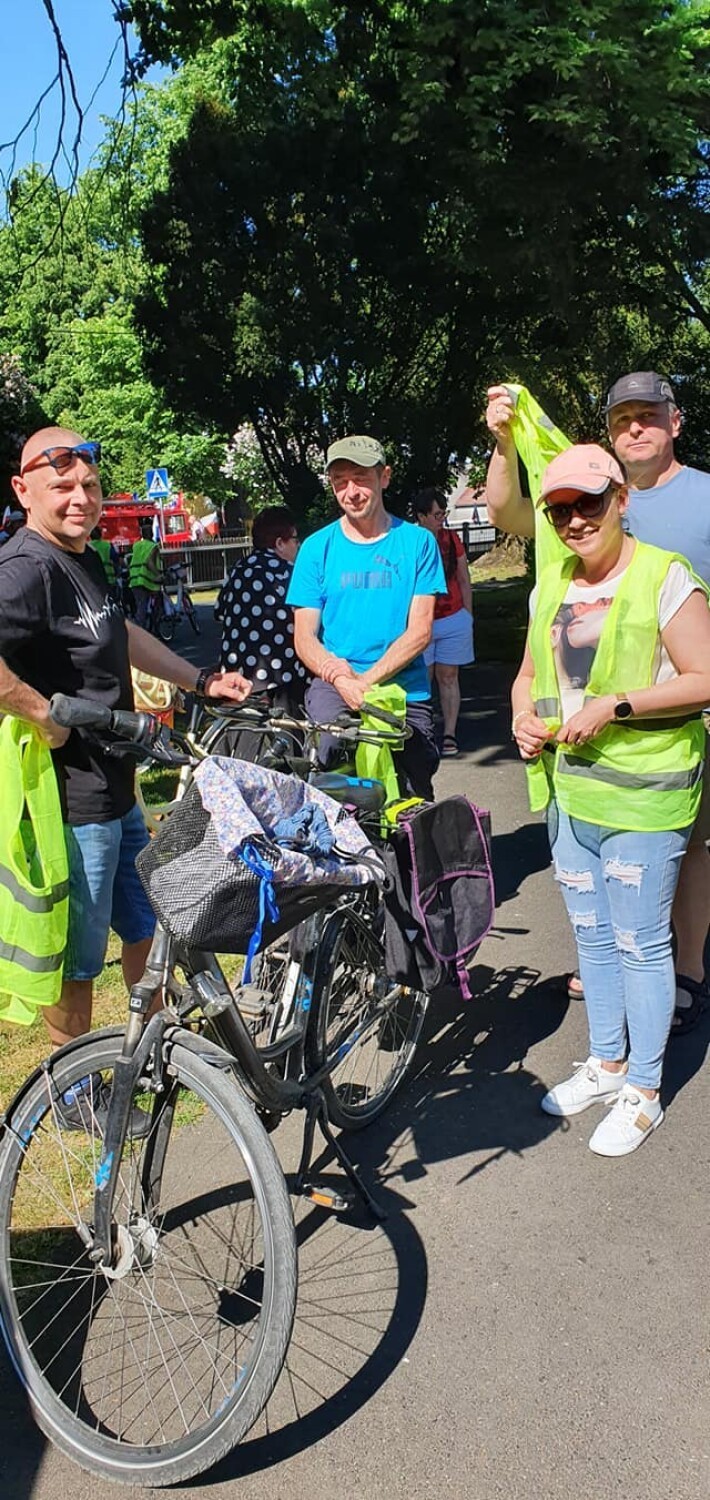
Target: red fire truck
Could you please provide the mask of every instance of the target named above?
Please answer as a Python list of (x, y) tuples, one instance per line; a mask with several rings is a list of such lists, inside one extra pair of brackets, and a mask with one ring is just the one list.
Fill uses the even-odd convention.
[(154, 502), (140, 499), (129, 493), (117, 493), (106, 498), (99, 524), (102, 536), (123, 551), (141, 538), (141, 522), (152, 521), (158, 516), (161, 545), (179, 547), (191, 542), (191, 534), (187, 515), (179, 497), (177, 502), (170, 502), (163, 506), (157, 506)]

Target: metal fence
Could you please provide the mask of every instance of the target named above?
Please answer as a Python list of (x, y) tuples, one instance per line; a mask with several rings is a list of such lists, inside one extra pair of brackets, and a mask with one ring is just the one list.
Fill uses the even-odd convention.
[(192, 591), (220, 587), (235, 564), (252, 550), (252, 543), (248, 537), (244, 537), (228, 540), (217, 540), (190, 545), (161, 547), (161, 558), (164, 569), (179, 562), (185, 566), (187, 587)]
[(467, 522), (462, 523), (448, 527), (458, 534), (463, 544), (466, 555), (469, 561), (483, 555), (492, 549), (496, 543), (496, 528), (492, 526), (483, 526)]

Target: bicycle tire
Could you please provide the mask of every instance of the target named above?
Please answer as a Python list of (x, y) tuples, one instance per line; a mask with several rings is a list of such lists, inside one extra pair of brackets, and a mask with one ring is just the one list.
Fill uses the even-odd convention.
[(189, 594), (185, 591), (183, 594), (183, 609), (186, 616), (193, 631), (196, 635), (200, 634), (200, 624), (196, 609)]
[(126, 1273), (112, 1280), (92, 1263), (75, 1227), (91, 1207), (101, 1145), (100, 1134), (58, 1131), (55, 1101), (59, 1093), (89, 1073), (110, 1076), (122, 1042), (122, 1033), (90, 1035), (53, 1062), (50, 1073), (40, 1069), (10, 1110), (0, 1149), (0, 1312), (9, 1353), (42, 1431), (69, 1457), (101, 1478), (157, 1487), (194, 1477), (229, 1452), (253, 1424), (269, 1398), (282, 1367), (290, 1338), (295, 1306), (297, 1271), (294, 1225), (284, 1177), (268, 1137), (234, 1080), (176, 1042), (169, 1051), (166, 1096), (177, 1098), (178, 1123), (168, 1131), (159, 1205), (151, 1204), (136, 1176), (141, 1154), (156, 1137), (161, 1095), (153, 1096), (150, 1136), (126, 1142), (114, 1204), (114, 1219), (131, 1249)]
[(176, 617), (172, 614), (169, 615), (161, 611), (157, 621), (157, 634), (164, 643), (169, 644), (174, 638), (177, 622)]
[[(329, 1119), (337, 1127), (349, 1131), (364, 1128), (382, 1113), (411, 1070), (428, 1003), (427, 994), (392, 984), (385, 975), (383, 947), (377, 936), (377, 922), (366, 922), (353, 908), (343, 907), (327, 920), (319, 946), (314, 976), (312, 1005), (306, 1041), (306, 1062), (315, 1072), (339, 1046), (346, 1049), (322, 1085)], [(385, 1005), (382, 994), (390, 997)]]

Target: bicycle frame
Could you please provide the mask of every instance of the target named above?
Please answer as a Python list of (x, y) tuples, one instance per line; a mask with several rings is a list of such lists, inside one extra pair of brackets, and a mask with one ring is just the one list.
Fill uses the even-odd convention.
[[(233, 993), (214, 954), (195, 949), (174, 957), (174, 941), (158, 924), (143, 977), (131, 990), (130, 1013), (121, 1054), (117, 1061), (94, 1197), (94, 1241), (91, 1256), (99, 1263), (110, 1263), (112, 1209), (135, 1087), (149, 1064), (155, 1101), (150, 1145), (146, 1152), (140, 1181), (146, 1202), (157, 1208), (164, 1161), (172, 1126), (174, 1103), (165, 1076), (174, 1044), (199, 1051), (212, 1065), (234, 1073), (236, 1081), (259, 1110), (278, 1116), (297, 1108), (309, 1109), (324, 1129), (320, 1091), (323, 1081), (358, 1041), (362, 1030), (356, 1026), (337, 1035), (319, 1069), (306, 1075), (304, 1047), (318, 942), (328, 918), (354, 897), (351, 890), (333, 907), (306, 920), (299, 928), (303, 950), (291, 990), (282, 1034), (273, 1043), (257, 1048), (239, 1008), (238, 995)], [(185, 972), (194, 1002), (183, 1012), (165, 1008), (146, 1021), (156, 989), (167, 989), (175, 962)], [(350, 1177), (378, 1216), (380, 1211), (341, 1147), (326, 1127), (325, 1133)], [(198, 1005), (218, 1044), (185, 1029), (184, 1021)], [(369, 1016), (370, 1027), (383, 1017), (400, 988), (394, 985)], [(283, 1077), (276, 1076), (268, 1066), (283, 1058), (287, 1062)], [(307, 1120), (299, 1179), (304, 1177), (309, 1124)]]

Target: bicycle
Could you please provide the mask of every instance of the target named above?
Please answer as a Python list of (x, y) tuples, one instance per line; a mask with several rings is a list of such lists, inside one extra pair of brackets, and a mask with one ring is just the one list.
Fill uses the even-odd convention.
[(200, 625), (197, 613), (189, 591), (186, 585), (187, 569), (183, 563), (175, 563), (167, 568), (165, 574), (166, 582), (176, 584), (176, 597), (174, 603), (171, 599), (172, 613), (177, 624), (184, 615), (195, 634), (200, 634)]
[(146, 627), (150, 633), (158, 636), (164, 643), (168, 644), (172, 642), (179, 619), (172, 601), (163, 583), (150, 596), (147, 609)]
[[(52, 1055), (21, 1088), (2, 1122), (0, 1149), (0, 1311), (7, 1348), (39, 1425), (60, 1449), (97, 1476), (159, 1487), (192, 1477), (215, 1463), (247, 1433), (270, 1397), (286, 1356), (295, 1308), (297, 1275), (294, 1227), (286, 1182), (268, 1133), (287, 1111), (304, 1109), (303, 1145), (294, 1189), (327, 1208), (343, 1208), (348, 1200), (309, 1176), (317, 1125), (353, 1185), (378, 1218), (380, 1211), (331, 1126), (357, 1129), (379, 1116), (411, 1068), (429, 997), (388, 981), (376, 928), (376, 886), (361, 893), (346, 890), (322, 907), (308, 888), (303, 891), (303, 920), (264, 948), (254, 982), (231, 987), (215, 953), (181, 947), (159, 923), (143, 977), (131, 990), (128, 1026), (89, 1034)], [(180, 766), (186, 788), (197, 745), (159, 728), (151, 717), (55, 697), (51, 711), (58, 722), (112, 733), (159, 763)], [(69, 1088), (84, 1100), (86, 1131), (67, 1134), (57, 1113)], [(348, 803), (380, 808), (385, 797), (344, 778)], [(282, 757), (292, 728), (275, 725), (264, 730)], [(103, 1132), (94, 1112), (110, 1083), (110, 1100)], [(327, 729), (353, 744), (363, 731), (332, 724)], [(155, 992), (163, 997), (163, 1008), (149, 1017)]]

